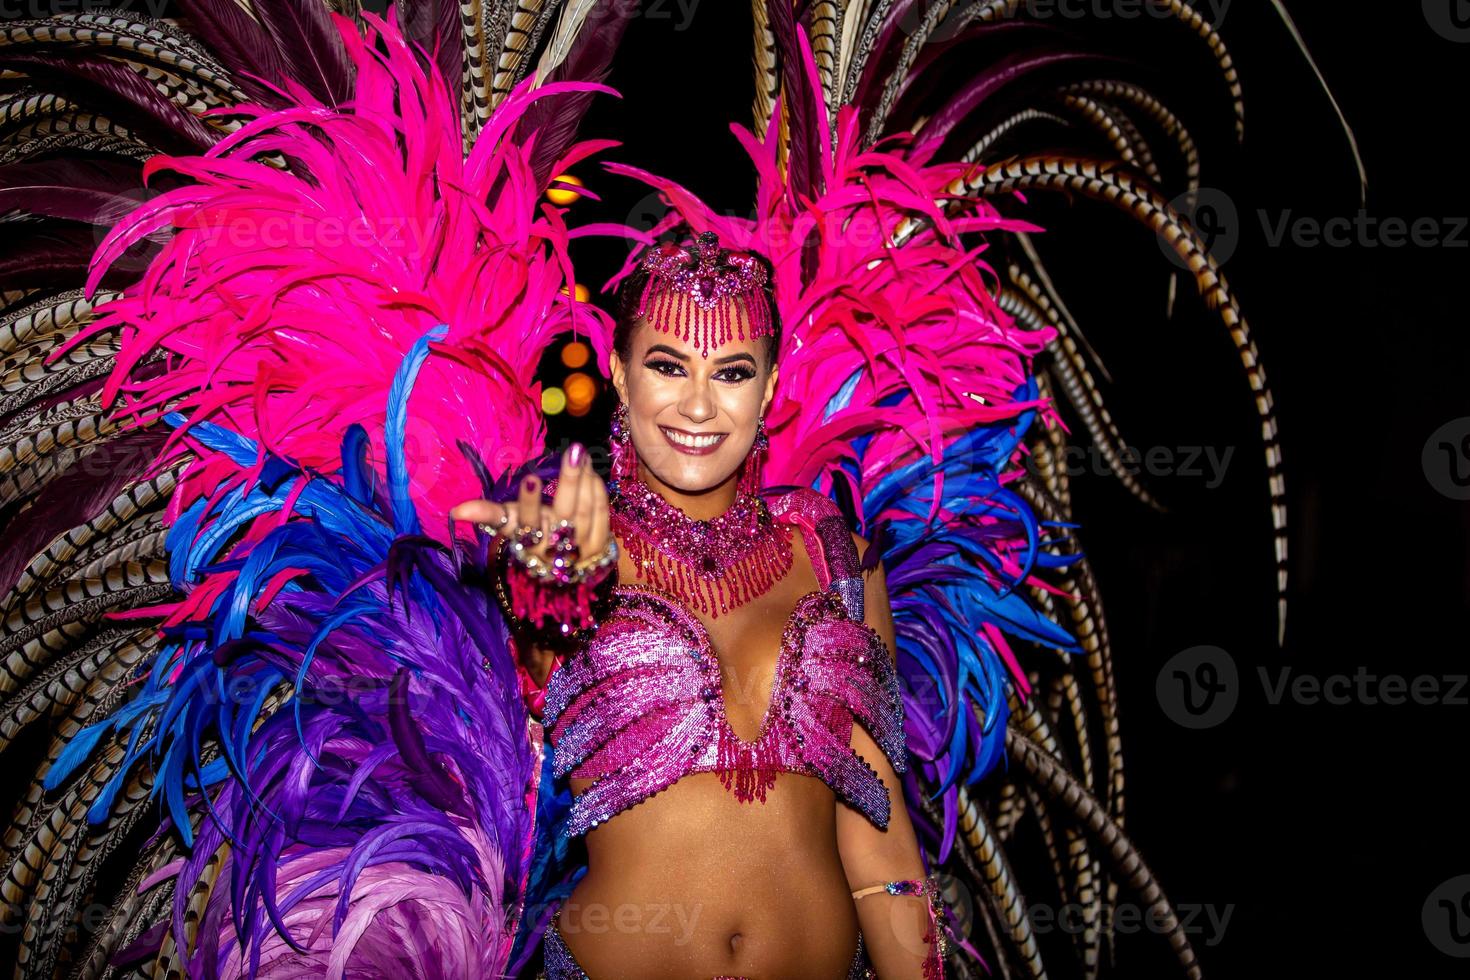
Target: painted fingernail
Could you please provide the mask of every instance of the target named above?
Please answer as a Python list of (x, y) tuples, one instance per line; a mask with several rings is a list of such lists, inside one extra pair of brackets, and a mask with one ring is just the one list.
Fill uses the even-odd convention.
[(532, 492), (536, 490), (537, 487), (536, 476), (527, 476), (523, 482), (523, 489), (527, 492)]
[(573, 468), (579, 468), (584, 460), (586, 454), (585, 447), (579, 442), (573, 442), (569, 448), (568, 457), (568, 464)]

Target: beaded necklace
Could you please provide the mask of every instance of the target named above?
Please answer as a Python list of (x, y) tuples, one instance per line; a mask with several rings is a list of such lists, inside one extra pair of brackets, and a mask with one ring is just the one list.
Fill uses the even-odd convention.
[(634, 563), (638, 576), (658, 588), (677, 596), (687, 607), (715, 618), (765, 593), (789, 572), (793, 559), (790, 529), (774, 520), (761, 496), (742, 488), (728, 511), (711, 520), (693, 520), (633, 475), (621, 476), (611, 488), (611, 525)]

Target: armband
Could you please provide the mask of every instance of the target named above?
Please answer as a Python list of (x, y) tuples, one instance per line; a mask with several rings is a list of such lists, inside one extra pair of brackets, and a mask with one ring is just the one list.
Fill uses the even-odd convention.
[(946, 929), (948, 918), (936, 877), (932, 874), (920, 879), (910, 879), (890, 881), (866, 887), (851, 893), (855, 900), (880, 892), (892, 895), (919, 895), (928, 898), (929, 927), (924, 938), (929, 950), (923, 965), (924, 980), (944, 980), (944, 964), (949, 948)]

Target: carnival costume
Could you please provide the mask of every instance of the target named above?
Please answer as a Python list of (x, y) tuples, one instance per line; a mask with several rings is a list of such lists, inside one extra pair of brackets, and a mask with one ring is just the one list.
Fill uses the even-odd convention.
[[(1183, 154), (1187, 190), (1199, 187), (1192, 139), (1143, 87), (1095, 74), (1085, 32), (1066, 40), (1028, 21), (1020, 3), (756, 2), (756, 128), (732, 127), (758, 173), (755, 219), (717, 216), (686, 189), (625, 165), (606, 169), (657, 187), (671, 211), (653, 231), (575, 223), (567, 199), (592, 189), (557, 179), (614, 144), (573, 140), (635, 6), (530, 1), (391, 7), (385, 20), (349, 5), (186, 0), (168, 21), (114, 10), (7, 24), (0, 59), (9, 70), (3, 196), (15, 235), (4, 265), (0, 463), (6, 519), (0, 744), (10, 773), (32, 773), (7, 824), (0, 908), (20, 976), (500, 976), (524, 970), (544, 947), (548, 974), (578, 975), (552, 920), (577, 877), (570, 840), (689, 772), (718, 771), (753, 806), (781, 771), (813, 774), (879, 826), (888, 797), (840, 736), (862, 723), (897, 770), (931, 877), (871, 888), (930, 897), (935, 944), (966, 972), (976, 960), (1039, 977), (1045, 969), (1007, 853), (1022, 819), (1035, 818), (1062, 897), (1087, 911), (1074, 953), (1089, 976), (1104, 960), (1101, 906), (1126, 887), (1155, 915), (1186, 976), (1201, 973), (1179, 919), (1123, 831), (1121, 741), (1097, 585), (1072, 533), (1057, 388), (1114, 461), (1116, 443), (1081, 340), (1020, 221), (990, 203), (1018, 191), (1058, 188), (1114, 202), (1165, 234), (1235, 338), (1262, 416), (1283, 589), (1284, 495), (1269, 388), (1236, 301), (1199, 238), (1164, 199), (1143, 122)], [(501, 594), (487, 536), (445, 518), (450, 506), (477, 496), (506, 500), (527, 468), (547, 469), (536, 366), (548, 343), (570, 332), (588, 339), (606, 369), (612, 320), (578, 295), (570, 242), (591, 233), (636, 240), (628, 262), (696, 269), (707, 245), (768, 258), (783, 338), (760, 485), (746, 486), (730, 521), (770, 519), (806, 541), (822, 588), (800, 600), (783, 638), (778, 707), (754, 744), (730, 732), (708, 639), (693, 614), (756, 593), (781, 573), (782, 549), (680, 575), (619, 530), (655, 585), (624, 584), (544, 692), (528, 688), (507, 620), (583, 608), (586, 596), (538, 607), (544, 579)], [(717, 345), (732, 323), (689, 308), (700, 283), (684, 279), (648, 313)], [(894, 665), (862, 621), (864, 572), (883, 562), (899, 645)], [(1018, 150), (1036, 121), (1103, 134), (1102, 157)], [(1207, 45), (1241, 107), (1231, 61), (1216, 30), (1179, 0), (1167, 12)], [(934, 104), (930, 79), (975, 51), (1001, 52)], [(944, 915), (939, 872), (981, 899), (964, 931)], [(589, 709), (587, 691), (624, 683), (639, 662), (662, 684)], [(614, 516), (654, 506), (623, 468)], [(575, 802), (564, 781), (570, 772), (604, 777)], [(516, 572), (579, 582), (566, 563)], [(859, 563), (850, 531), (873, 542)]]

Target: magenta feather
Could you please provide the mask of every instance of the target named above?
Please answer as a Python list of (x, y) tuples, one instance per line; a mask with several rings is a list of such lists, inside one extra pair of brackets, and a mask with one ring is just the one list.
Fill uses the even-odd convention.
[[(129, 338), (103, 396), (107, 405), (125, 395), (129, 414), (151, 419), (167, 404), (197, 421), (211, 420), (309, 467), (333, 468), (346, 425), (361, 421), (373, 439), (372, 459), (381, 467), (384, 394), (408, 347), (436, 323), (448, 324), (448, 336), (433, 346), (412, 399), (408, 436), (412, 498), (429, 533), (444, 535), (443, 512), (480, 491), (457, 446), (462, 441), (480, 453), (497, 479), (539, 453), (545, 436), (535, 371), (542, 351), (557, 335), (572, 329), (589, 338), (605, 366), (612, 324), (604, 312), (569, 295), (570, 270), (562, 211), (541, 199), (547, 185), (533, 180), (525, 143), (507, 137), (537, 99), (609, 89), (583, 84), (520, 85), (492, 116), (467, 159), (462, 152), (457, 98), (437, 73), (428, 76), (396, 30), (384, 30), (386, 52), (373, 49), (346, 18), (336, 18), (343, 45), (357, 68), (355, 97), (347, 110), (323, 104), (299, 84), (285, 83), (296, 103), (279, 109), (245, 105), (230, 110), (247, 119), (241, 128), (196, 157), (153, 157), (144, 172), (173, 171), (195, 181), (144, 203), (111, 231), (98, 249), (85, 287), (90, 296), (108, 268), (130, 245), (155, 232), (177, 229), (141, 282), (71, 342), (123, 325)], [(124, 384), (127, 369), (160, 349), (174, 358), (169, 372), (144, 384)], [(286, 172), (250, 157), (274, 149), (297, 161), (301, 173)], [(160, 465), (179, 453), (187, 426), (175, 431)], [(603, 144), (569, 147), (563, 159), (578, 160)], [(191, 472), (178, 499), (197, 495)]]

